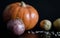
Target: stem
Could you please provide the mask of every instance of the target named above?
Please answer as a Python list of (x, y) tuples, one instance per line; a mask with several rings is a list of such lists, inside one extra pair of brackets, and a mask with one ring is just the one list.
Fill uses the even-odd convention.
[(26, 4), (22, 1), (21, 0), (21, 5), (22, 7), (26, 7)]

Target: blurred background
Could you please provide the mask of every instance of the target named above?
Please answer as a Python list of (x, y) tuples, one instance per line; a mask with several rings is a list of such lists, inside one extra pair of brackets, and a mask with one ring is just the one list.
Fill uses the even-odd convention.
[[(43, 29), (40, 29), (39, 24), (41, 20), (46, 19), (50, 20), (52, 22), (58, 18), (60, 17), (60, 1), (58, 0), (0, 0), (0, 31), (1, 35), (0, 36), (3, 38), (3, 37), (7, 37), (10, 38), (8, 37), (15, 38), (19, 38), (17, 37), (21, 38), (18, 36), (13, 35), (15, 34), (9, 33), (8, 32), (6, 26), (3, 22), (2, 16), (3, 12), (7, 5), (8, 5), (14, 2), (19, 2), (23, 1), (28, 4), (33, 6), (38, 12), (39, 16), (39, 20), (35, 27), (32, 29), (31, 30), (36, 31), (36, 30), (39, 31), (40, 30), (41, 31)], [(54, 29), (53, 24), (51, 30), (48, 31), (50, 32), (52, 31), (56, 32), (55, 27)], [(39, 35), (39, 34), (38, 33), (38, 35)], [(29, 30), (29, 31), (30, 31), (30, 30)]]

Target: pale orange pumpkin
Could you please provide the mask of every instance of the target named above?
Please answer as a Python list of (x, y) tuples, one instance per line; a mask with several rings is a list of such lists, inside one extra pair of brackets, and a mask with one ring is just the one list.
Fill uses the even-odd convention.
[(24, 24), (25, 24), (26, 30), (32, 29), (34, 26), (35, 28), (35, 26), (37, 23), (39, 18), (37, 10), (32, 6), (24, 3), (25, 2), (18, 3), (20, 2), (17, 2), (13, 3), (7, 6), (3, 13), (3, 18), (5, 22), (11, 19), (19, 18), (23, 20)]

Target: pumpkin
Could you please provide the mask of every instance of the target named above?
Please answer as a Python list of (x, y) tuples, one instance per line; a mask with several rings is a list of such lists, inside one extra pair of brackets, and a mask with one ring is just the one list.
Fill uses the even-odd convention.
[(15, 35), (22, 35), (25, 31), (25, 26), (22, 20), (20, 19), (16, 19), (8, 21), (7, 25), (7, 29), (11, 30)]
[(33, 26), (34, 28), (37, 23), (39, 18), (37, 10), (32, 6), (24, 3), (25, 2), (18, 3), (20, 2), (16, 2), (14, 3), (13, 3), (7, 6), (3, 13), (3, 18), (4, 22), (6, 22), (10, 20), (11, 19), (19, 18), (22, 19), (25, 25), (26, 30), (29, 30), (33, 28)]
[(60, 18), (57, 18), (53, 23), (54, 28), (58, 31), (60, 31)]
[(50, 30), (52, 26), (52, 24), (50, 20), (42, 20), (40, 23), (40, 27), (45, 30)]

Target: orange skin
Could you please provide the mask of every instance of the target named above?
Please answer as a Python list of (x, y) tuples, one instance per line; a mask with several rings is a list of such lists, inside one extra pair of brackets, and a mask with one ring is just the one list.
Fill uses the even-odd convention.
[(9, 21), (7, 20), (19, 18), (22, 19), (25, 25), (26, 30), (29, 30), (33, 28), (33, 26), (34, 28), (37, 23), (39, 18), (37, 10), (33, 7), (27, 4), (23, 3), (22, 3), (17, 2), (13, 3), (7, 6), (8, 7), (4, 10), (3, 15), (3, 17), (4, 21)]
[(40, 24), (40, 26), (43, 30), (44, 28), (44, 26), (45, 22), (43, 20)]

